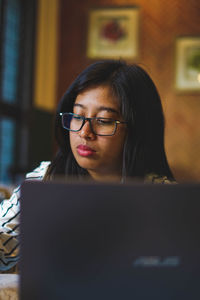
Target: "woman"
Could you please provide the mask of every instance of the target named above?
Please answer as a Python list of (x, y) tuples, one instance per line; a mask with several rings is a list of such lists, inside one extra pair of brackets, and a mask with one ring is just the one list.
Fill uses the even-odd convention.
[[(156, 182), (167, 183), (173, 180), (173, 176), (168, 165), (164, 149), (164, 120), (160, 98), (154, 84), (148, 74), (140, 67), (136, 65), (127, 65), (126, 62), (110, 60), (97, 62), (85, 69), (76, 79), (69, 88), (59, 103), (56, 115), (55, 125), (56, 137), (59, 148), (58, 152), (52, 163), (44, 162), (32, 173), (28, 174), (27, 178), (43, 180), (51, 180), (60, 175), (79, 179), (88, 178), (98, 181), (114, 181), (122, 183), (129, 179), (136, 179), (145, 182)], [(2, 204), (0, 245), (1, 250), (0, 255), (1, 269), (8, 269), (14, 265), (18, 259), (17, 253), (18, 249), (17, 235), (18, 223), (20, 190), (18, 189), (14, 193), (10, 200), (5, 200)]]
[[(168, 165), (164, 149), (164, 122), (162, 109), (159, 95), (154, 84), (146, 72), (140, 67), (136, 65), (128, 65), (123, 61), (102, 61), (95, 63), (82, 72), (70, 87), (61, 100), (57, 110), (56, 119), (56, 135), (59, 148), (59, 152), (49, 168), (47, 177), (52, 178), (57, 174), (62, 175), (64, 174), (77, 177), (88, 175), (95, 178), (89, 170), (89, 166), (82, 165), (74, 148), (73, 141), (76, 137), (80, 136), (84, 129), (91, 130), (89, 136), (83, 137), (84, 144), (89, 145), (93, 144), (93, 140), (101, 142), (112, 143), (117, 137), (121, 138), (120, 147), (122, 148), (116, 150), (116, 145), (108, 145), (108, 160), (112, 159), (112, 155), (119, 150), (120, 162), (118, 167), (120, 167), (120, 178), (124, 180), (129, 177), (134, 177), (143, 179), (148, 175), (152, 173), (161, 176), (166, 176), (171, 180), (173, 177)], [(91, 122), (86, 122), (79, 132), (69, 131), (62, 127), (60, 114), (65, 112), (78, 114), (84, 117), (103, 117), (126, 122), (116, 124), (116, 134), (105, 137), (94, 134), (91, 129)], [(98, 105), (107, 107), (112, 109), (102, 110), (97, 113), (95, 106), (98, 101), (103, 102)], [(82, 160), (89, 161), (95, 161), (95, 155)], [(64, 124), (67, 117), (63, 114)], [(81, 107), (82, 103), (85, 104), (86, 108)], [(90, 106), (94, 105), (94, 111)], [(105, 156), (105, 163), (107, 163)]]

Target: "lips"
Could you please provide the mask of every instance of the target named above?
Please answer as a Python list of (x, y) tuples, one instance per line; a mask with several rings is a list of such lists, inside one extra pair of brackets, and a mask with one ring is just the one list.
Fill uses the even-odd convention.
[(77, 151), (80, 156), (82, 156), (86, 157), (94, 155), (94, 154), (96, 151), (88, 146), (84, 145), (80, 145), (77, 147)]

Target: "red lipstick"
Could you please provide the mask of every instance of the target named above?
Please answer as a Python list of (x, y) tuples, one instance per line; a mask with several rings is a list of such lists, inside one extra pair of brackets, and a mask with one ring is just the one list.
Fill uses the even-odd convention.
[(87, 156), (92, 156), (96, 151), (89, 147), (85, 145), (80, 145), (77, 147), (77, 151), (80, 156), (89, 157)]

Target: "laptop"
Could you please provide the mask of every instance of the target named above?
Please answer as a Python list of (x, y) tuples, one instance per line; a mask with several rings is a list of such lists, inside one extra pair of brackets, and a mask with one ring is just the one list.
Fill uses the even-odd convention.
[(110, 184), (45, 182), (27, 181), (22, 185), (21, 214), (21, 225), (20, 296), (22, 300), (58, 299), (77, 300), (84, 299), (91, 300), (130, 299), (141, 300), (146, 299), (161, 300), (171, 300), (200, 299), (199, 283), (200, 279), (200, 185), (196, 184), (157, 185), (147, 184), (126, 184), (122, 185)]

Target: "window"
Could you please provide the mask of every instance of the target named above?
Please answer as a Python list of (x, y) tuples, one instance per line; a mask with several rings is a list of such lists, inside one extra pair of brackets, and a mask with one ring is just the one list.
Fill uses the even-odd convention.
[(19, 67), (20, 45), (20, 21), (21, 17), (20, 4), (19, 0), (9, 0), (11, 1), (6, 1), (6, 5), (4, 7), (4, 16), (2, 30), (2, 63), (2, 100), (9, 103), (15, 103), (17, 98), (17, 79)]
[(9, 171), (10, 166), (12, 166), (14, 162), (14, 154), (15, 134), (15, 122), (13, 119), (5, 118), (1, 118), (0, 123), (0, 135), (1, 139), (0, 158), (0, 177), (2, 182), (6, 183), (10, 182), (9, 174), (8, 169)]
[(31, 108), (32, 82), (32, 69), (33, 54), (35, 9), (36, 1), (16, 0), (0, 0), (1, 7), (0, 22), (0, 59), (1, 63), (0, 88), (0, 182), (7, 184), (17, 180), (18, 175), (25, 172), (28, 165), (28, 147), (29, 127), (28, 116)]

